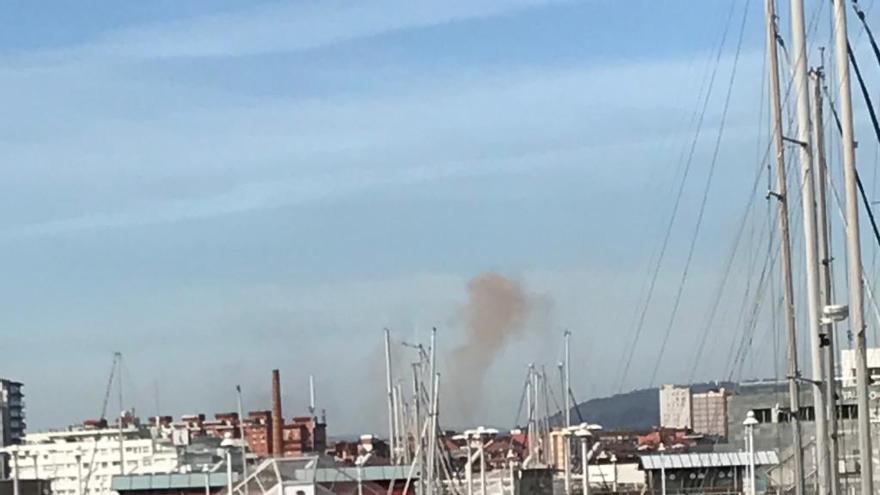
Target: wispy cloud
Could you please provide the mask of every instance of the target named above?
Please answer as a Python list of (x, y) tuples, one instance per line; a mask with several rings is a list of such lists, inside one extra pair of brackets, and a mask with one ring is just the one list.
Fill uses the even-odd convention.
[(430, 26), (463, 20), (494, 16), (560, 0), (449, 0), (441, 2), (427, 1), (383, 0), (368, 2), (326, 0), (319, 1), (277, 2), (247, 9), (151, 25), (131, 27), (107, 33), (93, 42), (74, 48), (76, 52), (117, 56), (152, 58), (187, 57), (227, 57), (304, 50), (395, 31)]
[[(0, 229), (0, 240), (14, 240), (81, 231), (184, 221), (338, 198), (366, 191), (461, 177), (508, 173), (544, 167), (585, 167), (607, 189), (621, 183), (624, 171), (634, 173), (651, 165), (643, 162), (669, 159), (656, 151), (657, 141), (678, 133), (673, 116), (687, 112), (674, 104), (694, 83), (680, 61), (667, 61), (598, 68), (572, 68), (540, 71), (510, 70), (414, 85), (403, 92), (326, 100), (284, 97), (261, 99), (199, 95), (194, 89), (157, 85), (146, 95), (165, 109), (133, 120), (97, 111), (86, 127), (73, 124), (87, 115), (71, 115), (66, 132), (47, 132), (25, 107), (20, 109), (23, 126), (38, 139), (9, 141), (6, 158), (20, 164), (14, 176), (30, 178), (41, 194), (65, 196), (64, 211), (53, 211), (23, 223), (19, 216)], [(124, 79), (101, 87), (105, 99), (121, 102), (118, 111), (124, 112), (124, 96), (130, 87)], [(5, 79), (0, 72), (0, 85), (23, 86), (30, 78)], [(91, 204), (95, 188), (110, 202)], [(649, 96), (643, 89), (645, 79), (658, 81)], [(12, 198), (27, 188), (4, 186)], [(600, 156), (603, 166), (591, 167)], [(88, 108), (76, 105), (74, 114)]]

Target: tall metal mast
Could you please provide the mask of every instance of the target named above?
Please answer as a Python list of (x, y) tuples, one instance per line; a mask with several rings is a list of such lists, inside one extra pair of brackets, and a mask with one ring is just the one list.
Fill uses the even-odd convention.
[(437, 455), (436, 457), (437, 445), (439, 385), (439, 372), (432, 377), (431, 395), (430, 416), (430, 433), (428, 437), (428, 443), (427, 490), (427, 494), (432, 495), (436, 487), (437, 477)]
[(531, 386), (530, 390), (532, 394), (532, 401), (531, 405), (533, 412), (532, 422), (535, 441), (534, 445), (536, 460), (539, 464), (543, 464), (544, 460), (544, 456), (543, 441), (542, 433), (540, 429), (539, 407), (539, 373), (532, 365), (531, 370)]
[(844, 0), (834, 0), (834, 19), (835, 51), (839, 89), (839, 98), (842, 135), (844, 175), (846, 203), (846, 242), (849, 285), (851, 329), (855, 335), (856, 347), (855, 351), (856, 365), (860, 472), (862, 494), (873, 494), (873, 468), (870, 429), (870, 417), (868, 395), (868, 379), (866, 357), (866, 329), (864, 319), (861, 254), (854, 137), (852, 101), (848, 55), (847, 22)]
[(420, 383), (420, 377), (422, 362), (422, 355), (420, 350), (419, 357), (419, 361), (412, 364), (413, 369), (414, 423), (413, 434), (415, 461), (418, 466), (418, 493), (426, 493), (424, 482), (425, 464), (424, 459), (425, 455), (424, 442), (421, 434), (422, 428), (421, 397), (422, 393)]
[(387, 408), (388, 406), (389, 448), (392, 464), (396, 464), (396, 442), (394, 403), (392, 377), (391, 350), (390, 349), (390, 329), (384, 328), (385, 346), (386, 376)]
[(429, 424), (431, 429), (428, 439), (427, 459), (428, 463), (427, 470), (428, 475), (427, 494), (432, 495), (435, 488), (437, 473), (437, 459), (436, 455), (437, 443), (437, 427), (439, 374), (436, 371), (436, 326), (431, 329), (430, 344), (430, 360), (429, 364), (430, 372), (430, 387)]
[(316, 417), (316, 398), (315, 389), (314, 376), (309, 374), (309, 413), (312, 418)]
[[(810, 72), (813, 98), (813, 135), (816, 152), (816, 166), (814, 170), (814, 182), (817, 188), (817, 216), (819, 240), (818, 245), (821, 265), (820, 278), (823, 306), (832, 305), (832, 285), (829, 228), (827, 214), (826, 189), (827, 163), (825, 153), (822, 87), (824, 77), (821, 67)], [(828, 425), (829, 486), (831, 495), (838, 495), (839, 490), (838, 469), (837, 465), (838, 455), (837, 426), (835, 366), (834, 325), (830, 319), (823, 319), (822, 324), (823, 333), (826, 406)]]
[(535, 407), (533, 401), (533, 383), (533, 364), (529, 364), (526, 383), (526, 407), (528, 416), (527, 427), (528, 457), (532, 457), (532, 461), (534, 464), (537, 460), (535, 456), (536, 452), (536, 440), (535, 436), (536, 430), (534, 427), (535, 411)]
[(767, 44), (769, 63), (769, 94), (771, 105), (771, 114), (773, 122), (773, 140), (776, 153), (776, 190), (774, 195), (777, 199), (778, 220), (780, 231), (780, 256), (784, 289), (783, 298), (786, 317), (789, 395), (793, 441), (795, 495), (803, 495), (804, 479), (803, 454), (801, 437), (799, 389), (797, 381), (799, 373), (797, 359), (796, 329), (792, 275), (787, 186), (783, 138), (778, 61), (777, 32), (775, 0), (766, 0)]
[[(244, 424), (245, 420), (243, 410), (241, 389), (240, 385), (236, 385), (237, 408), (239, 419), (239, 432), (241, 444), (242, 472), (242, 479), (247, 480), (248, 475), (246, 447), (248, 444)], [(248, 484), (244, 483), (244, 491), (245, 495), (249, 494)]]
[(565, 418), (565, 427), (567, 428), (571, 426), (571, 403), (570, 399), (571, 381), (570, 356), (570, 343), (571, 331), (566, 330), (564, 334), (564, 373), (565, 383), (563, 392), (564, 396)]
[(819, 265), (816, 232), (816, 216), (813, 177), (813, 160), (812, 153), (805, 26), (804, 19), (804, 0), (791, 0), (790, 4), (794, 63), (793, 84), (797, 96), (798, 140), (801, 181), (801, 195), (803, 215), (806, 270), (807, 302), (807, 312), (810, 330), (811, 368), (811, 383), (814, 407), (816, 435), (815, 440), (817, 463), (818, 495), (828, 494), (828, 480), (827, 429), (824, 390), (822, 383), (824, 379), (820, 322), (821, 314), (818, 269)]
[(115, 356), (119, 370), (117, 374), (118, 376), (117, 384), (118, 388), (119, 412), (118, 420), (119, 434), (119, 450), (120, 474), (124, 476), (125, 472), (124, 434), (123, 434), (125, 414), (123, 395), (122, 370), (122, 354), (116, 351)]

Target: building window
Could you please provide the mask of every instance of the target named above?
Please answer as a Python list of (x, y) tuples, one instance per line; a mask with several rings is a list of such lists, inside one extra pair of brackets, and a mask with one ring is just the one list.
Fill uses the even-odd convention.
[(783, 409), (781, 408), (777, 410), (777, 423), (786, 423), (790, 422), (791, 418), (791, 413), (789, 409)]
[(767, 408), (765, 409), (757, 409), (753, 410), (756, 420), (760, 423), (768, 423), (772, 422), (772, 414), (771, 409)]
[(815, 421), (815, 411), (813, 406), (807, 406), (801, 408), (799, 412), (800, 412), (800, 416), (802, 421)]
[(847, 420), (846, 419), (852, 420), (858, 418), (858, 409), (857, 405), (853, 404), (846, 404), (838, 407), (838, 418)]

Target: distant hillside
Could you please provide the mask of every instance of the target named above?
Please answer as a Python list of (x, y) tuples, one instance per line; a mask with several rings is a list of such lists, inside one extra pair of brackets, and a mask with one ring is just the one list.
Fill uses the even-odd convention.
[(583, 421), (600, 424), (606, 429), (612, 430), (629, 429), (642, 430), (651, 428), (659, 423), (659, 393), (658, 388), (637, 390), (608, 397), (591, 399), (587, 401), (580, 403), (572, 409), (572, 422), (578, 422)]
[[(572, 409), (572, 422), (578, 422), (583, 421), (600, 424), (607, 430), (646, 430), (658, 425), (660, 420), (659, 405), (659, 388), (650, 388), (637, 390), (608, 397), (591, 399), (580, 403)], [(731, 388), (736, 384), (711, 382), (691, 385), (693, 392), (701, 392), (720, 387)]]

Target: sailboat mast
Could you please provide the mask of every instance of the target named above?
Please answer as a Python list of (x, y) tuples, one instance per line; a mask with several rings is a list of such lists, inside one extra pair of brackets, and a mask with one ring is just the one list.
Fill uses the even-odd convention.
[[(247, 454), (246, 452), (248, 443), (244, 423), (245, 419), (244, 417), (240, 384), (235, 386), (236, 394), (237, 409), (239, 420), (239, 431), (241, 450), (242, 472), (242, 480), (247, 480), (248, 476), (247, 458)], [(244, 495), (249, 495), (248, 483), (244, 483)]]
[(795, 495), (803, 495), (804, 478), (803, 455), (801, 436), (799, 393), (797, 379), (799, 375), (797, 355), (796, 329), (792, 273), (787, 188), (780, 94), (775, 0), (766, 0), (767, 44), (769, 63), (769, 94), (773, 124), (773, 137), (776, 159), (776, 190), (778, 221), (780, 232), (780, 258), (782, 270), (784, 292), (783, 296), (787, 335), (788, 378), (790, 409), (790, 417), (793, 439)]
[[(821, 67), (810, 72), (813, 98), (813, 135), (816, 152), (816, 166), (814, 170), (814, 182), (816, 186), (817, 198), (818, 246), (821, 265), (820, 278), (823, 305), (828, 306), (832, 304), (832, 291), (831, 262), (826, 194), (827, 163), (825, 153), (822, 87), (824, 77)], [(833, 324), (828, 318), (822, 321), (823, 333), (826, 406), (828, 425), (829, 486), (831, 495), (838, 495), (839, 485), (837, 463), (838, 457), (836, 395), (835, 366), (835, 350), (833, 332)]]
[(412, 365), (413, 369), (414, 421), (415, 425), (413, 431), (414, 448), (415, 462), (418, 467), (418, 493), (425, 493), (424, 476), (425, 471), (424, 452), (424, 442), (422, 438), (422, 415), (421, 408), (422, 392), (420, 384), (420, 378), (422, 363), (422, 355), (420, 349), (419, 361)]
[(851, 329), (855, 336), (855, 349), (857, 392), (859, 451), (861, 494), (873, 493), (873, 467), (870, 428), (870, 417), (868, 395), (868, 380), (866, 356), (866, 329), (864, 319), (861, 254), (855, 154), (852, 101), (848, 52), (847, 25), (845, 5), (844, 0), (834, 0), (834, 19), (835, 51), (839, 89), (840, 114), (841, 120), (846, 209), (846, 243), (849, 280), (849, 298)]
[(809, 335), (811, 355), (811, 382), (815, 419), (815, 446), (817, 454), (817, 465), (818, 495), (828, 494), (828, 482), (827, 428), (824, 391), (822, 380), (824, 379), (820, 325), (821, 313), (818, 271), (819, 265), (816, 232), (816, 217), (813, 176), (813, 158), (812, 154), (807, 61), (806, 38), (803, 0), (791, 0), (790, 5), (794, 63), (793, 82), (797, 100), (797, 136), (799, 155), (801, 182), (801, 196), (806, 269), (807, 303), (807, 316), (810, 330)]
[(571, 407), (572, 407), (570, 399), (571, 381), (570, 356), (570, 343), (571, 331), (566, 330), (564, 334), (564, 379), (565, 383), (563, 392), (564, 396), (565, 417), (565, 427), (567, 428), (571, 426)]
[(395, 425), (394, 403), (392, 377), (392, 371), (390, 341), (390, 329), (384, 328), (385, 348), (386, 378), (387, 408), (388, 406), (389, 450), (392, 464), (397, 464), (396, 459), (396, 447), (395, 442), (396, 438)]

